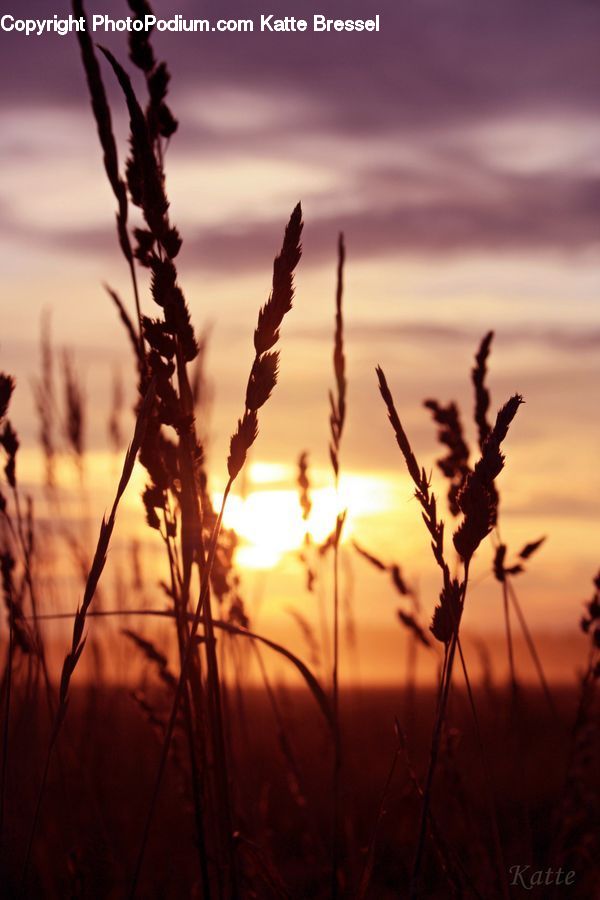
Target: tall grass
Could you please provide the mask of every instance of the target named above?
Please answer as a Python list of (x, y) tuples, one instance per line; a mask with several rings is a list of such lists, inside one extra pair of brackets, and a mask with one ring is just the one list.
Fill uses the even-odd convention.
[[(412, 485), (441, 582), (429, 629), (423, 612), (430, 599), (417, 591), (411, 569), (386, 561), (386, 550), (354, 540), (356, 555), (387, 578), (397, 600), (395, 618), (408, 640), (398, 643), (398, 673), (403, 673), (404, 713), (400, 724), (397, 687), (357, 698), (350, 716), (342, 663), (343, 542), (349, 528), (340, 501), (348, 403), (344, 294), (346, 251), (343, 235), (338, 235), (333, 327), (333, 387), (329, 393), (329, 455), (338, 505), (331, 535), (320, 546), (311, 535), (312, 469), (306, 452), (298, 460), (297, 487), (306, 536), (300, 553), (309, 597), (323, 595), (323, 568), (332, 578), (331, 607), (289, 609), (310, 663), (256, 626), (234, 563), (238, 536), (223, 525), (226, 506), (258, 437), (260, 416), (279, 380), (281, 329), (293, 305), (304, 223), (300, 203), (293, 208), (273, 264), (271, 283), (252, 336), (252, 360), (222, 468), (225, 487), (216, 509), (209, 479), (206, 334), (196, 334), (177, 266), (183, 238), (173, 223), (166, 176), (168, 149), (178, 125), (170, 106), (168, 66), (157, 58), (149, 32), (131, 32), (127, 65), (83, 31), (77, 37), (105, 174), (116, 206), (116, 243), (129, 277), (130, 295), (105, 288), (129, 343), (136, 387), (135, 427), (114, 498), (94, 545), (62, 524), (59, 458), (63, 447), (76, 462), (81, 493), (89, 476), (86, 396), (71, 351), (53, 351), (48, 317), (42, 322), (41, 373), (33, 385), (51, 526), (45, 526), (16, 476), (20, 439), (8, 416), (15, 383), (0, 374), (0, 446), (4, 469), (0, 501), (0, 564), (7, 649), (1, 687), (0, 862), (7, 896), (198, 896), (203, 898), (384, 897), (508, 896), (508, 852), (523, 796), (509, 804), (520, 767), (545, 759), (544, 741), (564, 742), (566, 718), (548, 683), (515, 583), (544, 541), (538, 538), (512, 556), (500, 535), (498, 477), (505, 466), (504, 446), (523, 398), (515, 393), (492, 420), (487, 379), (493, 332), (484, 335), (471, 374), (478, 450), (474, 461), (457, 403), (426, 400), (444, 450), (437, 464), (447, 488), (447, 512), (458, 521), (449, 544), (434, 478), (418, 463), (382, 368), (377, 369), (379, 392)], [(520, 720), (535, 750), (523, 742), (517, 759), (507, 753), (515, 722), (480, 703), (463, 644), (462, 626), (476, 555), (488, 536), (494, 543), (493, 575), (501, 587), (510, 678), (507, 707), (521, 695), (512, 614), (517, 618), (554, 719), (540, 731)], [(543, 797), (559, 821), (553, 839), (541, 825), (540, 855), (582, 868), (594, 826), (580, 810), (588, 803), (600, 619), (598, 578), (582, 622), (590, 647), (568, 754), (563, 754), (564, 794)], [(159, 603), (153, 602), (138, 543), (129, 556), (131, 572), (110, 603), (111, 588), (103, 578), (118, 512), (137, 460), (144, 471), (143, 505), (146, 533), (162, 555)], [(127, 692), (110, 685), (99, 663), (89, 677), (98, 701), (83, 712), (76, 681), (93, 623), (108, 620), (124, 625), (102, 651), (111, 665), (124, 644), (134, 667), (143, 659), (145, 680)], [(84, 591), (76, 610), (55, 604), (41, 573), (40, 541), (74, 553)], [(108, 438), (114, 457), (122, 451), (124, 390), (120, 375), (113, 375)], [(105, 78), (118, 85), (128, 120), (128, 152), (123, 158), (114, 134)], [(54, 672), (45, 625), (58, 618), (73, 629), (61, 669)], [(432, 699), (416, 678), (417, 654), (441, 660), (437, 688)], [(314, 708), (289, 692), (266, 660), (271, 655), (294, 670)], [(98, 833), (109, 845), (113, 828), (117, 836), (102, 865), (112, 884), (88, 877), (84, 866), (100, 856)], [(273, 724), (279, 757), (272, 755), (263, 709)], [(147, 2), (130, 1), (134, 18), (150, 12)], [(251, 689), (251, 666), (259, 674), (260, 695)], [(455, 683), (455, 665), (463, 670), (465, 693)], [(128, 697), (126, 727), (117, 708)], [(52, 778), (54, 756), (58, 765), (60, 793)], [(86, 15), (82, 2), (73, 0), (74, 15)], [(95, 752), (83, 758), (86, 734)], [(507, 797), (497, 803), (499, 777)], [(62, 376), (62, 395), (56, 388), (57, 367)]]
[(482, 540), (490, 533), (496, 520), (497, 496), (494, 482), (504, 465), (504, 459), (500, 447), (523, 399), (516, 394), (500, 409), (494, 426), (488, 432), (482, 446), (480, 459), (466, 478), (456, 500), (463, 518), (453, 537), (453, 543), (462, 563), (462, 575), (458, 578), (451, 576), (444, 549), (444, 524), (438, 517), (436, 497), (432, 492), (425, 469), (419, 467), (396, 410), (392, 396), (382, 369), (378, 367), (377, 374), (380, 390), (396, 440), (416, 489), (415, 495), (423, 511), (423, 519), (432, 540), (431, 547), (434, 558), (442, 573), (442, 587), (439, 604), (435, 609), (431, 628), (434, 638), (444, 645), (444, 653), (436, 716), (433, 732), (410, 888), (411, 899), (418, 896), (433, 782), (437, 765), (451, 684), (456, 651), (459, 646), (459, 629), (466, 599), (470, 566), (474, 555)]
[[(341, 830), (340, 785), (342, 767), (339, 702), (340, 602), (340, 543), (346, 515), (345, 511), (338, 511), (333, 537), (333, 653), (332, 686), (333, 708), (336, 725), (336, 738), (334, 746), (333, 775), (332, 860), (332, 897), (337, 897), (339, 890), (339, 871)], [(336, 495), (339, 499), (340, 453), (346, 415), (346, 399), (347, 387), (343, 324), (343, 285), (345, 254), (344, 236), (340, 234), (338, 241), (337, 283), (335, 297), (335, 319), (333, 364), (335, 380), (335, 390), (330, 392), (330, 457), (334, 474)]]

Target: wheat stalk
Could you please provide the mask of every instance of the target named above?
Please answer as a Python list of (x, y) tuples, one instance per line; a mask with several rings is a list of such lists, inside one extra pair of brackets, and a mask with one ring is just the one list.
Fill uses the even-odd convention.
[[(258, 436), (258, 411), (268, 399), (277, 381), (278, 354), (271, 351), (279, 339), (279, 332), (284, 316), (291, 310), (294, 293), (293, 273), (301, 257), (302, 210), (299, 203), (293, 211), (285, 231), (281, 250), (274, 262), (271, 294), (259, 313), (254, 338), (255, 356), (248, 379), (244, 412), (230, 441), (230, 448), (227, 464), (228, 478), (217, 518), (212, 533), (205, 562), (202, 568), (199, 597), (191, 624), (188, 641), (174, 698), (144, 826), (132, 880), (130, 896), (135, 897), (143, 863), (149, 833), (163, 777), (178, 710), (182, 697), (191, 660), (196, 635), (209, 598), (210, 583), (224, 511), (233, 484), (245, 464), (248, 451)], [(214, 638), (210, 632), (213, 623), (209, 608), (203, 622), (210, 627), (206, 641), (214, 647)], [(235, 880), (235, 872), (231, 871), (229, 876)]]
[(452, 577), (444, 555), (444, 525), (438, 520), (435, 496), (431, 491), (426, 473), (418, 464), (400, 420), (383, 371), (377, 367), (379, 387), (398, 444), (416, 489), (416, 497), (422, 508), (424, 521), (432, 539), (431, 546), (434, 557), (442, 571), (443, 582), (439, 605), (435, 608), (431, 630), (435, 638), (444, 644), (444, 657), (436, 717), (432, 739), (417, 842), (410, 887), (411, 900), (418, 896), (431, 794), (452, 677), (455, 655), (458, 644), (460, 623), (466, 597), (471, 560), (480, 543), (491, 531), (496, 519), (497, 494), (493, 482), (504, 466), (504, 459), (500, 447), (523, 399), (515, 394), (499, 411), (494, 425), (483, 442), (481, 457), (467, 477), (456, 502), (464, 517), (452, 539), (463, 565), (462, 581)]

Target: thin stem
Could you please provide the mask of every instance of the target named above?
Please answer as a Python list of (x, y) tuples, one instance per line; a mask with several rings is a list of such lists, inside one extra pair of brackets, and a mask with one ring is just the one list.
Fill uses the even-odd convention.
[(139, 336), (140, 363), (145, 364), (146, 359), (141, 308), (135, 263), (130, 250), (126, 256), (131, 278), (138, 324)]
[[(459, 858), (450, 848), (442, 838), (440, 829), (437, 825), (431, 810), (429, 810), (428, 819), (429, 832), (443, 871), (449, 880), (453, 877), (448, 867), (448, 860), (460, 874), (468, 885), (473, 894), (479, 900), (483, 899), (472, 879)], [(400, 743), (400, 747), (404, 754), (408, 775), (414, 790), (418, 797), (423, 799), (423, 792), (409, 755), (406, 736), (397, 724), (397, 731)], [(458, 896), (462, 896), (459, 892)]]
[(19, 491), (16, 484), (12, 490), (16, 513), (18, 542), (22, 551), (25, 577), (30, 597), (33, 616), (36, 650), (41, 664), (50, 719), (53, 720), (55, 709), (51, 683), (45, 653), (44, 645), (39, 627), (39, 619), (37, 599), (31, 569), (31, 555), (29, 546), (25, 538)]
[(340, 852), (340, 794), (341, 750), (339, 711), (339, 680), (338, 676), (339, 656), (339, 534), (334, 545), (334, 612), (333, 635), (334, 642), (333, 651), (332, 690), (333, 713), (337, 738), (334, 745), (333, 763), (332, 858), (331, 888), (333, 900), (338, 896), (339, 889), (338, 872)]
[(406, 659), (405, 694), (405, 713), (407, 721), (412, 721), (415, 705), (416, 672), (417, 666), (418, 638), (411, 632), (407, 632), (406, 637), (406, 644), (407, 650)]
[(437, 762), (451, 679), (456, 647), (456, 636), (454, 636), (450, 645), (447, 649), (441, 684), (438, 708), (431, 743), (429, 764), (424, 788), (417, 843), (409, 892), (409, 900), (416, 900), (418, 895), (420, 874), (422, 863), (431, 799), (433, 780)]
[(4, 714), (2, 743), (3, 747), (2, 764), (0, 776), (0, 860), (2, 847), (5, 803), (6, 791), (6, 779), (8, 763), (9, 737), (10, 709), (12, 678), (13, 652), (14, 650), (14, 632), (12, 611), (9, 612), (9, 640), (7, 662), (6, 687), (6, 697)]
[(186, 682), (188, 671), (195, 647), (195, 639), (209, 591), (211, 571), (214, 561), (225, 507), (233, 482), (230, 477), (226, 486), (217, 520), (212, 533), (207, 560), (202, 575), (200, 594), (191, 627), (178, 682), (164, 739), (159, 764), (143, 829), (142, 838), (136, 862), (129, 895), (131, 899), (135, 897), (140, 876), (152, 821), (155, 811), (173, 735), (178, 712)]
[[(450, 644), (446, 648), (439, 698), (438, 708), (432, 738), (429, 763), (423, 795), (423, 800), (420, 819), (418, 837), (409, 892), (409, 900), (416, 900), (419, 890), (419, 882), (424, 852), (433, 781), (437, 763), (452, 677), (454, 660), (457, 646), (460, 623), (460, 614), (455, 624)], [(468, 582), (469, 563), (465, 561), (465, 569), (460, 610), (464, 609)]]
[(511, 689), (511, 715), (515, 714), (518, 690), (514, 657), (514, 652), (511, 627), (510, 618), (510, 613), (508, 597), (508, 586), (505, 578), (502, 584), (503, 604), (505, 627), (508, 654)]
[(507, 576), (507, 588), (516, 613), (531, 656), (537, 671), (543, 691), (546, 697), (549, 706), (558, 723), (560, 721), (554, 700), (545, 676), (544, 670), (539, 656), (530, 630), (513, 586)]
[[(211, 893), (206, 848), (206, 840), (204, 826), (202, 788), (201, 779), (195, 749), (192, 707), (189, 690), (190, 685), (186, 685), (186, 689), (184, 693), (184, 713), (189, 756), (198, 852), (202, 883), (202, 892), (203, 900), (210, 900)], [(174, 560), (170, 545), (167, 511), (164, 507), (165, 534), (164, 539), (168, 555), (177, 634), (180, 665), (184, 657), (187, 634), (187, 624), (180, 607), (181, 598), (178, 594), (177, 579)]]
[(116, 520), (118, 507), (131, 477), (139, 449), (143, 440), (149, 412), (155, 396), (155, 384), (153, 380), (148, 389), (139, 412), (132, 441), (125, 456), (122, 472), (109, 516), (103, 516), (93, 561), (87, 576), (82, 601), (76, 612), (70, 649), (63, 663), (58, 703), (54, 717), (41, 783), (38, 794), (22, 872), (20, 893), (24, 893), (29, 864), (43, 797), (46, 786), (52, 752), (65, 719), (67, 712), (71, 679), (84, 648), (87, 638), (84, 634), (86, 616), (95, 597), (105, 565)]
[[(262, 635), (247, 629), (222, 620), (214, 620), (213, 625), (228, 634), (245, 637), (250, 640), (255, 640), (266, 646), (292, 663), (302, 677), (314, 698), (333, 738), (336, 738), (335, 726), (330, 702), (328, 697), (318, 680), (303, 661), (282, 645)], [(149, 616), (171, 618), (175, 615), (173, 611), (162, 609), (142, 609), (128, 610), (119, 609), (94, 612), (89, 612), (89, 616)], [(43, 619), (65, 619), (74, 617), (72, 613), (59, 613), (57, 614), (44, 614)], [(189, 622), (194, 619), (194, 614), (190, 612), (185, 615)]]
[(57, 713), (54, 726), (51, 735), (46, 754), (40, 788), (38, 792), (34, 814), (28, 839), (19, 892), (19, 896), (24, 896), (25, 893), (26, 881), (35, 836), (41, 810), (41, 806), (46, 786), (52, 754), (60, 729), (61, 722), (60, 713)]
[(214, 718), (213, 739), (215, 745), (216, 767), (220, 797), (220, 813), (224, 817), (225, 833), (225, 840), (233, 892), (236, 893), (235, 886), (236, 879), (235, 866), (235, 856), (233, 844), (233, 826), (229, 778), (227, 747), (220, 682), (212, 613), (210, 592), (208, 590), (202, 613), (206, 641), (205, 644), (207, 660), (207, 675), (209, 684), (210, 706)]
[(251, 646), (256, 658), (261, 676), (271, 708), (275, 722), (277, 734), (281, 750), (295, 786), (292, 794), (299, 807), (304, 811), (308, 824), (305, 835), (313, 850), (314, 846), (313, 837), (314, 823), (310, 821), (312, 817), (309, 810), (306, 793), (301, 772), (289, 737), (281, 710), (276, 696), (270, 681), (260, 648), (255, 640), (251, 640)]
[(470, 706), (475, 727), (476, 736), (486, 784), (494, 842), (496, 847), (497, 861), (504, 899), (509, 899), (509, 892), (507, 878), (507, 871), (501, 839), (498, 821), (498, 814), (494, 794), (492, 780), (484, 745), (478, 715), (476, 708), (470, 680), (460, 639), (458, 637), (458, 648)]
[[(224, 868), (229, 867), (230, 877), (235, 885), (235, 856), (232, 841), (233, 832), (226, 750), (219, 674), (212, 620), (209, 576), (207, 592), (202, 611), (206, 641), (208, 710), (211, 723), (210, 734), (213, 744), (213, 754), (217, 777), (218, 806), (223, 818), (225, 833), (222, 837), (226, 849), (227, 861)], [(188, 431), (181, 432), (179, 447), (183, 487), (182, 504), (181, 543), (183, 574), (181, 605), (184, 610), (188, 607), (191, 577), (194, 561), (198, 562), (200, 569), (206, 568), (206, 561), (199, 507), (192, 448), (197, 442), (193, 423)], [(177, 346), (177, 372), (179, 391), (179, 400), (182, 413), (193, 421), (193, 398), (181, 345)], [(191, 662), (186, 671), (186, 678), (195, 683), (196, 693), (200, 697), (201, 686), (197, 671)]]
[(367, 857), (359, 885), (357, 896), (357, 900), (363, 900), (367, 896), (375, 859), (375, 854), (376, 844), (380, 826), (385, 813), (385, 806), (397, 765), (402, 750), (398, 746), (394, 752), (384, 787), (381, 794), (377, 813), (367, 853)]

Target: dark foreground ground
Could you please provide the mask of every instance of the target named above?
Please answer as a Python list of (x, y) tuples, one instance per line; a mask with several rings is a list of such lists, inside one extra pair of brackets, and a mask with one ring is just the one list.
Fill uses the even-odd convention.
[[(51, 771), (24, 896), (35, 898), (118, 898), (126, 896), (159, 752), (159, 733), (124, 689), (81, 690), (74, 697)], [(594, 777), (598, 772), (597, 733), (590, 722), (572, 746), (571, 735), (578, 694), (566, 689), (555, 692), (559, 720), (552, 715), (542, 695), (532, 691), (522, 694), (517, 720), (510, 717), (506, 693), (481, 688), (476, 696), (486, 760), (493, 786), (505, 868), (529, 865), (527, 877), (551, 864), (576, 873), (571, 886), (510, 886), (510, 896), (591, 900), (598, 895), (598, 821)], [(326, 728), (311, 698), (302, 692), (277, 690), (277, 700), (288, 749), (283, 749), (271, 706), (258, 690), (229, 700), (233, 790), (238, 814), (238, 855), (245, 897), (321, 898), (329, 896), (331, 747)], [(375, 900), (406, 896), (420, 804), (412, 767), (422, 782), (427, 761), (434, 700), (432, 692), (420, 691), (409, 705), (401, 693), (383, 690), (348, 693), (343, 697), (343, 793), (345, 897), (360, 897), (359, 886), (372, 842), (372, 871), (366, 896)], [(495, 854), (489, 796), (472, 717), (464, 695), (457, 691), (453, 697), (436, 780), (422, 898), (502, 897), (502, 878)], [(177, 751), (162, 790), (139, 891), (140, 898), (200, 898), (192, 810), (187, 798), (187, 779), (182, 754)], [(12, 723), (0, 889), (2, 897), (15, 897), (47, 739), (47, 711), (15, 703)], [(397, 750), (394, 715), (408, 734), (406, 749), (400, 750), (389, 790), (381, 803), (386, 779)]]

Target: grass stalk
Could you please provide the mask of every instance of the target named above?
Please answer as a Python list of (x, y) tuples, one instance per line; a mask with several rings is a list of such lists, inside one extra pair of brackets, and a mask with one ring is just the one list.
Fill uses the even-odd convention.
[(196, 608), (194, 613), (187, 644), (163, 742), (156, 776), (154, 781), (147, 813), (145, 819), (139, 848), (136, 859), (129, 895), (132, 899), (136, 895), (152, 822), (155, 812), (173, 736), (174, 729), (188, 674), (188, 670), (193, 656), (196, 637), (209, 591), (210, 575), (213, 565), (226, 502), (234, 480), (230, 477), (227, 483), (218, 515), (209, 544), (207, 560), (202, 572), (201, 588)]
[(518, 685), (516, 673), (512, 632), (511, 626), (508, 587), (506, 578), (502, 583), (503, 610), (507, 651), (509, 666), (509, 674), (511, 690), (511, 718), (515, 716), (518, 691)]
[(358, 900), (363, 900), (367, 897), (374, 867), (377, 840), (381, 824), (385, 814), (385, 807), (399, 759), (401, 755), (401, 748), (399, 745), (393, 753), (391, 762), (383, 789), (381, 793), (378, 807), (374, 824), (369, 842), (366, 859), (356, 896)]
[[(281, 644), (247, 628), (241, 627), (225, 621), (215, 619), (212, 624), (217, 630), (221, 630), (230, 635), (243, 637), (249, 640), (257, 641), (288, 660), (293, 664), (303, 679), (321, 712), (331, 735), (335, 735), (334, 721), (330, 699), (318, 680), (305, 663), (293, 653)], [(87, 617), (146, 617), (173, 618), (175, 614), (172, 610), (137, 608), (136, 609), (90, 610)], [(40, 620), (62, 620), (73, 619), (76, 614), (69, 612), (44, 614), (40, 616)], [(194, 613), (188, 612), (185, 616), (190, 623), (194, 620)]]
[(9, 613), (9, 638), (6, 668), (5, 696), (4, 711), (2, 727), (2, 765), (0, 771), (0, 863), (4, 844), (4, 821), (8, 764), (9, 744), (10, 716), (12, 685), (12, 677), (14, 642), (14, 627), (12, 614)]
[(84, 628), (87, 614), (96, 593), (105, 564), (119, 504), (131, 477), (138, 451), (143, 441), (146, 427), (155, 396), (155, 383), (151, 383), (137, 418), (134, 435), (125, 457), (121, 477), (109, 516), (102, 521), (93, 562), (87, 578), (82, 603), (75, 615), (71, 648), (64, 661), (63, 666), (57, 707), (46, 753), (41, 782), (38, 790), (34, 813), (29, 834), (22, 871), (20, 893), (24, 894), (31, 855), (35, 838), (53, 750), (66, 715), (69, 699), (69, 690), (71, 679), (85, 646)]
[(554, 699), (547, 680), (542, 663), (536, 648), (535, 643), (512, 582), (507, 578), (506, 582), (508, 592), (514, 608), (530, 654), (535, 666), (541, 686), (549, 707), (557, 723), (561, 723)]
[(431, 742), (429, 760), (424, 788), (419, 822), (416, 848), (414, 857), (409, 890), (409, 900), (417, 900), (420, 888), (420, 880), (431, 801), (433, 782), (438, 760), (441, 741), (452, 677), (453, 668), (458, 639), (457, 631), (451, 641), (445, 655), (438, 705)]
[[(332, 858), (331, 893), (333, 900), (339, 896), (339, 871), (341, 851), (341, 773), (342, 769), (339, 702), (340, 560), (340, 542), (346, 513), (338, 512), (333, 547), (333, 649), (332, 684), (333, 712), (337, 734), (334, 746), (332, 780)], [(346, 399), (347, 385), (345, 369), (343, 318), (343, 299), (345, 252), (344, 236), (340, 234), (338, 240), (338, 253), (335, 304), (335, 322), (333, 363), (336, 388), (335, 393), (330, 391), (330, 456), (334, 473), (336, 496), (339, 500), (340, 449), (346, 414)]]
[[(194, 720), (190, 695), (191, 682), (184, 693), (184, 717), (190, 767), (196, 836), (201, 877), (203, 900), (210, 900), (211, 889), (204, 822), (204, 807), (201, 774), (199, 770), (195, 744)], [(176, 564), (171, 548), (168, 527), (168, 517), (166, 507), (163, 511), (165, 524), (164, 542), (166, 546), (168, 558), (177, 635), (177, 641), (180, 663), (180, 667), (183, 662), (187, 640), (187, 631), (185, 611), (181, 609), (181, 598), (176, 570)], [(198, 720), (202, 709), (197, 709)]]
[(483, 738), (473, 692), (460, 638), (458, 638), (458, 649), (471, 712), (475, 728), (477, 742), (484, 775), (488, 800), (493, 837), (496, 853), (496, 863), (504, 900), (509, 900), (509, 890), (507, 878), (507, 868), (500, 833), (497, 807), (493, 787), (492, 779), (487, 756), (483, 742)]

